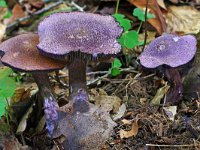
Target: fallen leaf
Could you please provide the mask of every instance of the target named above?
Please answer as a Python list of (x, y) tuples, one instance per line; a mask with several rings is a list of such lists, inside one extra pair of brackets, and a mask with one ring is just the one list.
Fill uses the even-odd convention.
[(3, 150), (28, 150), (31, 148), (27, 146), (29, 145), (25, 145), (21, 146), (23, 145), (18, 141), (18, 139), (12, 135), (8, 134), (8, 135), (1, 136), (0, 139), (0, 148)]
[(153, 105), (160, 105), (160, 102), (161, 100), (167, 92), (169, 90), (170, 86), (169, 87), (166, 83), (163, 87), (159, 88), (156, 94), (152, 100), (151, 100), (150, 104)]
[(7, 7), (0, 7), (0, 21), (2, 21), (3, 20), (5, 15), (6, 15), (7, 11)]
[(22, 118), (17, 128), (16, 134), (20, 134), (21, 133), (26, 129), (27, 123), (27, 119), (28, 119), (30, 114), (32, 113), (33, 109), (33, 103), (28, 109), (27, 111)]
[[(148, 21), (157, 31), (160, 35), (164, 32), (166, 32), (166, 25), (165, 20), (162, 13), (156, 0), (149, 0), (148, 7), (149, 10), (150, 8), (150, 13), (153, 13), (156, 17), (157, 18), (148, 19)], [(146, 0), (128, 0), (131, 4), (135, 5), (135, 6), (144, 10), (146, 6)]]
[(166, 18), (167, 28), (167, 32), (176, 32), (184, 34), (191, 34), (191, 33), (195, 34), (199, 32), (200, 30), (200, 12), (193, 7), (189, 6), (171, 6), (168, 8), (168, 12), (165, 17)]
[(6, 25), (0, 23), (0, 43), (3, 38), (5, 34), (6, 30)]
[[(156, 33), (157, 32), (153, 32), (147, 31), (147, 41), (146, 42), (148, 43), (155, 39)], [(144, 41), (145, 37), (145, 33), (141, 33), (140, 35), (139, 33), (139, 40), (140, 42)]]
[(112, 110), (113, 113), (117, 113), (120, 107), (121, 103), (121, 99), (119, 97), (115, 96), (109, 96), (104, 95), (100, 96), (97, 96), (93, 99), (95, 99), (95, 105), (98, 106), (102, 107), (103, 109), (109, 112)]
[(164, 0), (157, 0), (158, 5), (162, 8), (166, 10), (167, 10), (166, 6), (165, 5)]
[(122, 118), (126, 111), (126, 105), (123, 103), (119, 108), (118, 112), (112, 116), (112, 119), (115, 121), (121, 118), (121, 116)]
[(139, 129), (138, 124), (138, 120), (137, 119), (133, 122), (132, 127), (133, 128), (129, 131), (126, 131), (122, 129), (119, 131), (120, 137), (121, 139), (126, 138), (133, 137), (131, 136), (136, 136), (138, 132), (138, 127)]
[(131, 121), (126, 119), (122, 119), (121, 122), (126, 125), (130, 125), (132, 122)]
[(22, 8), (19, 4), (15, 4), (15, 6), (14, 6), (12, 11), (12, 15), (9, 19), (5, 19), (5, 23), (8, 25), (14, 22), (18, 19), (24, 17), (26, 15)]
[(30, 99), (31, 94), (31, 90), (29, 87), (26, 91), (25, 87), (18, 87), (15, 91), (15, 92), (11, 99), (11, 104), (21, 102), (28, 99), (29, 97)]
[(168, 117), (171, 121), (174, 121), (175, 116), (177, 112), (177, 106), (170, 106), (168, 107), (163, 107), (163, 109)]

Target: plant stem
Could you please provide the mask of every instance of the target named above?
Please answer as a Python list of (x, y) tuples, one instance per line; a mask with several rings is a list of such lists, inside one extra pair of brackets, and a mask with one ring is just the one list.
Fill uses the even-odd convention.
[(119, 4), (120, 0), (117, 0), (116, 8), (115, 13), (116, 15), (118, 12)]
[[(6, 116), (7, 124), (10, 131), (10, 126), (9, 121), (10, 123), (9, 118), (9, 112), (7, 112), (11, 109), (8, 108), (6, 111)], [(5, 100), (7, 104), (8, 107), (10, 107), (9, 103), (6, 97)]]
[(139, 33), (139, 32), (142, 26), (143, 22), (141, 21), (137, 31), (138, 35)]

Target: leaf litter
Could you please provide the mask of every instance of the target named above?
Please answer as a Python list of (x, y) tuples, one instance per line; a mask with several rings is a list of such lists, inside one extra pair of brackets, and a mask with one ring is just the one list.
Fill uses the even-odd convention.
[[(62, 113), (58, 125), (59, 129), (55, 135), (62, 135), (49, 143), (44, 130), (44, 116), (42, 112), (41, 98), (31, 90), (18, 89), (12, 99), (16, 107), (21, 109), (23, 113), (19, 113), (17, 119), (11, 120), (10, 130), (15, 131), (21, 120), (26, 122), (22, 131), (24, 130), (19, 138), (9, 138), (4, 136), (5, 132), (2, 128), (6, 127), (8, 121), (4, 115), (0, 121), (1, 125), (0, 132), (1, 137), (0, 146), (7, 141), (17, 143), (12, 145), (20, 147), (22, 142), (25, 146), (29, 145), (34, 148), (49, 149), (53, 144), (53, 148), (62, 149), (61, 143), (66, 142), (66, 135), (69, 141), (76, 138), (78, 142), (82, 144), (87, 143), (91, 143), (90, 147), (98, 148), (103, 146), (105, 150), (114, 149), (185, 149), (199, 149), (200, 145), (199, 139), (200, 127), (199, 121), (200, 119), (199, 108), (200, 104), (198, 94), (195, 93), (195, 97), (189, 94), (190, 100), (186, 99), (182, 100), (178, 106), (163, 106), (165, 97), (167, 91), (172, 85), (169, 83), (163, 86), (163, 77), (153, 71), (149, 71), (141, 69), (136, 62), (136, 58), (141, 51), (141, 47), (137, 46), (135, 48), (125, 49), (130, 55), (131, 61), (126, 58), (125, 63), (123, 56), (120, 60), (129, 67), (126, 71), (123, 71), (115, 77), (111, 77), (107, 75), (100, 77), (102, 70), (109, 70), (105, 66), (99, 70), (98, 65), (87, 69), (90, 70), (96, 70), (101, 73), (93, 76), (88, 76), (88, 81), (98, 78), (98, 82), (90, 82), (89, 88), (91, 107), (91, 112), (88, 114), (77, 114), (69, 115), (65, 118), (62, 118)], [(154, 38), (156, 34), (162, 34), (165, 30), (165, 26), (162, 20), (166, 20), (167, 30), (179, 33), (195, 33), (199, 32), (198, 24), (198, 17), (199, 11), (191, 6), (171, 6), (167, 1), (157, 0), (156, 7), (160, 9), (153, 9), (155, 2), (150, 0), (149, 11), (157, 17), (149, 20), (149, 22), (154, 28), (149, 28), (153, 35), (149, 34), (149, 42)], [(68, 82), (67, 70), (63, 69), (64, 74), (59, 74), (60, 81), (59, 83), (55, 74), (50, 74), (51, 84), (55, 91), (57, 99), (61, 107), (65, 105), (64, 112), (69, 111), (68, 94), (68, 84), (62, 84)], [(34, 1), (23, 1), (26, 3), (20, 4), (23, 8), (24, 14), (28, 15), (44, 8), (48, 8), (53, 2), (43, 5)], [(146, 0), (135, 1), (129, 0), (130, 3), (120, 1), (120, 12), (124, 12), (124, 14), (132, 14), (133, 8), (129, 11), (127, 6), (144, 9)], [(100, 4), (95, 2), (83, 3), (87, 1), (77, 2), (77, 6), (68, 3), (67, 8), (80, 9), (85, 4), (87, 8), (96, 8), (100, 10), (107, 3), (115, 4), (115, 2), (110, 2), (102, 0), (101, 7), (95, 7)], [(18, 24), (17, 19), (12, 21), (16, 26), (13, 34), (23, 33), (34, 29), (34, 25), (30, 29), (29, 23), (23, 22)], [(106, 125), (110, 136), (108, 139), (103, 138), (98, 134), (93, 137), (93, 134), (103, 131), (105, 123), (110, 121), (110, 126)], [(29, 75), (23, 78), (23, 83), (29, 86), (34, 83)], [(2, 39), (6, 37), (6, 21), (2, 23), (3, 27), (0, 31)], [(195, 71), (195, 78), (186, 78), (187, 84), (198, 78)], [(85, 128), (76, 130), (70, 125), (77, 121), (81, 124), (75, 124), (76, 128)], [(189, 93), (199, 89), (199, 85), (196, 84)], [(138, 20), (131, 18), (134, 23), (133, 28), (137, 27)], [(66, 3), (54, 8), (55, 11), (67, 5)], [(28, 111), (34, 101), (36, 105), (33, 108), (33, 112)], [(142, 26), (140, 35), (144, 34), (144, 26)], [(97, 113), (100, 117), (100, 121), (95, 118)], [(157, 106), (151, 105), (153, 99)], [(110, 116), (114, 117), (115, 123), (112, 121)], [(184, 22), (181, 26), (176, 22)], [(5, 14), (7, 9), (3, 9), (3, 14)], [(79, 135), (79, 130), (85, 134)], [(180, 1), (171, 1), (175, 3), (180, 3)], [(185, 10), (190, 13), (181, 13)], [(89, 124), (93, 125), (91, 127), (85, 126)], [(95, 142), (99, 144), (95, 147)], [(193, 15), (188, 16), (191, 12)], [(28, 100), (32, 97), (31, 102)], [(185, 4), (190, 5), (186, 1)], [(30, 112), (28, 116), (26, 112)], [(18, 26), (21, 28), (19, 31)]]

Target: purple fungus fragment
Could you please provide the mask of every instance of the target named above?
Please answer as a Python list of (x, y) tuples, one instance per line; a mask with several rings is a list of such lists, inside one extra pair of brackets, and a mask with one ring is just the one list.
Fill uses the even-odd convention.
[(196, 49), (197, 42), (195, 37), (191, 35), (180, 36), (172, 34), (165, 34), (161, 36), (152, 41), (144, 50), (139, 57), (139, 58), (141, 65), (147, 68), (155, 68), (161, 66), (165, 69), (164, 73), (167, 79), (174, 84), (173, 88), (171, 88), (169, 93), (168, 93), (166, 98), (166, 102), (178, 103), (182, 95), (182, 82), (181, 77), (177, 69), (176, 68), (189, 62), (194, 56), (196, 52), (197, 47)]
[(58, 60), (54, 60), (50, 58), (43, 56), (38, 53), (37, 47), (36, 47), (39, 42), (39, 39), (37, 34), (29, 33), (28, 34), (24, 34), (11, 38), (0, 44), (0, 51), (2, 52), (2, 56), (1, 61), (5, 66), (8, 66), (13, 69), (19, 71), (27, 72), (31, 73), (39, 89), (40, 94), (44, 100), (43, 102), (45, 110), (44, 111), (46, 116), (47, 130), (50, 133), (52, 133), (53, 127), (55, 122), (57, 118), (57, 115), (58, 105), (52, 93), (49, 78), (47, 73), (52, 71), (61, 69), (65, 66), (65, 62), (60, 61)]
[[(71, 12), (69, 13), (56, 13), (49, 16), (39, 23), (38, 30), (39, 37), (39, 41), (38, 48), (41, 53), (47, 56), (57, 59), (67, 60), (69, 63), (68, 67), (69, 71), (70, 96), (70, 100), (76, 100), (72, 97), (81, 93), (77, 92), (81, 89), (83, 94), (85, 90), (87, 95), (86, 82), (86, 65), (88, 61), (102, 61), (107, 59), (121, 51), (121, 47), (117, 40), (117, 39), (121, 34), (123, 30), (115, 20), (112, 16), (107, 16), (89, 13), (81, 12)], [(84, 101), (81, 100), (83, 98), (88, 99), (88, 96), (84, 96), (78, 96), (80, 101), (83, 102), (88, 103), (88, 100)], [(88, 111), (88, 107), (86, 107), (85, 110), (80, 111)], [(78, 104), (81, 105), (82, 103)]]

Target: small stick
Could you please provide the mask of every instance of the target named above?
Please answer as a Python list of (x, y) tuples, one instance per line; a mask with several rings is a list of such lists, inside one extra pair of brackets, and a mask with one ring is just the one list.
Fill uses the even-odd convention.
[(188, 145), (165, 145), (151, 144), (146, 144), (146, 146), (150, 146), (154, 147), (152, 146), (159, 147), (194, 147), (199, 145), (200, 147), (200, 144), (196, 145), (192, 144)]
[(33, 17), (43, 13), (59, 5), (63, 3), (63, 0), (61, 0), (49, 6), (37, 11), (38, 12), (35, 12), (32, 14), (18, 19), (14, 22), (8, 25), (6, 29), (6, 31), (8, 31), (12, 29), (12, 28), (16, 26), (21, 22), (25, 21)]
[(73, 0), (70, 4), (76, 8), (80, 11), (83, 12), (86, 7), (87, 6), (82, 7), (77, 4), (76, 4)]

